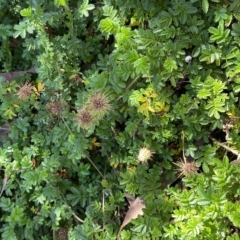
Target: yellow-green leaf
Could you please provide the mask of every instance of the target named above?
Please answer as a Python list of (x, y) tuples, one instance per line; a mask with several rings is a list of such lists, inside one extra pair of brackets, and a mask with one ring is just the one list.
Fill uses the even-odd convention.
[(160, 102), (155, 102), (155, 103), (160, 109), (161, 110), (165, 109), (164, 108), (164, 104), (163, 104)]
[(99, 144), (101, 143), (97, 142), (97, 138), (95, 137), (93, 137), (91, 141), (91, 145), (89, 146), (89, 150), (91, 150), (95, 147), (99, 147), (101, 145)]
[(40, 81), (38, 81), (37, 86), (38, 91), (40, 92), (44, 90), (44, 86), (46, 86)]
[(141, 97), (137, 99), (139, 100), (137, 101), (142, 102), (147, 102), (149, 100), (145, 97)]
[(153, 98), (157, 97), (157, 94), (155, 92), (151, 94), (150, 97)]
[(21, 16), (30, 18), (32, 15), (32, 11), (31, 7), (27, 7), (29, 8), (25, 8), (20, 11), (20, 14)]
[(55, 0), (55, 4), (58, 6), (66, 6), (66, 0)]
[(152, 112), (156, 112), (155, 111), (150, 104), (149, 106), (148, 104), (148, 110)]
[(139, 107), (137, 111), (141, 113), (147, 117), (149, 117), (149, 113), (148, 108), (149, 104), (147, 103), (142, 104), (140, 107)]
[(36, 95), (40, 95), (41, 92), (45, 90), (44, 89), (45, 85), (40, 81), (37, 81), (37, 87), (34, 87), (33, 89)]
[(18, 116), (12, 111), (11, 107), (10, 109), (8, 109), (4, 112), (4, 116), (8, 117), (8, 119), (12, 119), (14, 116)]

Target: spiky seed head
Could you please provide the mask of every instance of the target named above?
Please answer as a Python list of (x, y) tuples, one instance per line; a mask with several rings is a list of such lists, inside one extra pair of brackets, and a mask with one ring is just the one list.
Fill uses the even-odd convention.
[(91, 94), (88, 100), (89, 108), (90, 109), (97, 114), (104, 115), (107, 111), (111, 109), (110, 100), (107, 94), (103, 93), (98, 91)]
[(31, 83), (27, 82), (25, 84), (18, 89), (17, 94), (18, 98), (22, 100), (28, 99), (31, 95), (33, 92), (33, 85)]
[(86, 129), (92, 126), (93, 125), (94, 121), (95, 120), (93, 115), (91, 111), (89, 111), (89, 109), (87, 107), (83, 106), (77, 114), (76, 119), (77, 123), (78, 121), (79, 126)]
[(178, 168), (177, 171), (179, 172), (178, 177), (179, 178), (184, 177), (182, 176), (187, 176), (192, 174), (196, 174), (198, 172), (199, 168), (197, 167), (195, 162), (193, 161), (190, 162), (186, 161), (182, 161), (182, 160), (175, 163), (174, 164), (179, 167)]
[(138, 162), (146, 163), (152, 156), (153, 155), (153, 151), (152, 153), (148, 148), (144, 147), (142, 148), (140, 148), (137, 160), (138, 160)]
[(57, 101), (50, 101), (47, 105), (47, 107), (50, 112), (53, 116), (59, 117), (61, 114), (64, 108), (65, 104), (63, 102)]

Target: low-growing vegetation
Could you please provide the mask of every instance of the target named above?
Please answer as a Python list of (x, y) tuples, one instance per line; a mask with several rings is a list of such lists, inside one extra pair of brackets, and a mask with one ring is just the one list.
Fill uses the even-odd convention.
[(240, 88), (240, 2), (221, 0), (150, 0), (118, 0), (114, 1), (66, 0), (45, 1), (41, 0), (0, 0), (0, 81), (1, 112), (0, 127), (0, 234), (2, 240), (51, 240), (84, 240), (129, 239), (235, 240), (240, 239), (240, 169), (239, 156), (240, 140), (239, 136), (240, 126), (239, 94)]

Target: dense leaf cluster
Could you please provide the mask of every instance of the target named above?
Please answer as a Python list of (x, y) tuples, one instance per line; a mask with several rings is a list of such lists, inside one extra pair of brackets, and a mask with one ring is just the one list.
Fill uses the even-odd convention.
[[(1, 79), (0, 94), (1, 131), (7, 129), (7, 136), (1, 136), (0, 155), (0, 179), (2, 179), (0, 197), (0, 231), (2, 240), (27, 239), (73, 239), (115, 239), (126, 211), (125, 193), (141, 197), (145, 203), (144, 215), (133, 220), (121, 233), (121, 239), (239, 239), (240, 218), (239, 195), (240, 169), (238, 165), (239, 132), (240, 52), (240, 2), (220, 0), (173, 0), (153, 1), (135, 0), (97, 1), (58, 0), (52, 1), (36, 0), (0, 0), (0, 57)], [(144, 150), (149, 151), (146, 159), (141, 155)], [(176, 174), (176, 164), (179, 170)]]

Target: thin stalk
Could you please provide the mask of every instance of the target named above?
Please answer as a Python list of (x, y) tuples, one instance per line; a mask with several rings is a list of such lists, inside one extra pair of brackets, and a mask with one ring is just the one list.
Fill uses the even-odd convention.
[[(133, 79), (133, 81), (127, 86), (126, 91), (130, 89), (135, 82), (139, 79), (139, 77), (135, 77), (137, 78)], [(124, 96), (122, 95), (120, 96), (115, 100), (118, 101)]]
[(183, 129), (182, 131), (182, 137), (181, 135), (182, 139), (182, 153), (183, 151), (182, 155), (183, 153), (183, 157), (185, 164), (187, 161), (186, 160), (184, 146), (184, 139), (185, 137)]
[(210, 136), (209, 137), (209, 138), (220, 146), (224, 148), (228, 151), (232, 152), (234, 154), (239, 158), (240, 157), (240, 153), (236, 150), (235, 150), (230, 147), (229, 147), (223, 143), (218, 142), (216, 139)]
[(102, 177), (102, 178), (106, 180), (106, 178), (104, 176), (93, 162), (88, 156), (87, 158), (89, 161), (98, 172)]
[(69, 210), (76, 220), (78, 220), (78, 221), (83, 223), (84, 221), (77, 216), (73, 211), (69, 205), (68, 205), (66, 200), (64, 196), (61, 192), (62, 191), (59, 191), (61, 196), (62, 196), (64, 202), (67, 206)]
[(3, 130), (8, 131), (10, 129), (8, 128), (0, 127), (0, 130)]
[(61, 118), (66, 126), (68, 130), (70, 133), (70, 134), (74, 134), (72, 132), (65, 121), (63, 117), (61, 117)]

